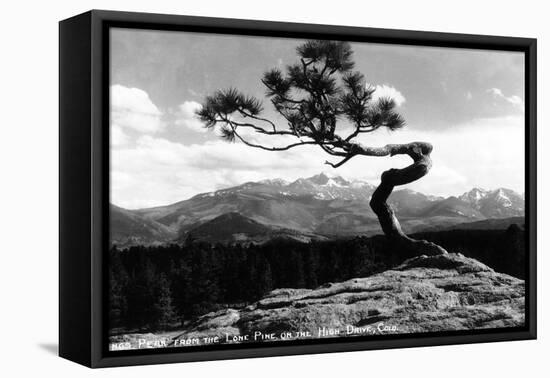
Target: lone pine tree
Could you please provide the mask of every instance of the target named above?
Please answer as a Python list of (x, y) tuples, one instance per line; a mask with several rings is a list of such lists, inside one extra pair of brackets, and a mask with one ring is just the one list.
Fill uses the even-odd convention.
[[(390, 98), (372, 99), (375, 89), (367, 84), (362, 73), (354, 71), (353, 50), (348, 42), (318, 40), (308, 41), (297, 47), (298, 62), (287, 67), (286, 73), (276, 68), (266, 72), (261, 80), (266, 89), (266, 95), (276, 111), (284, 120), (284, 127), (269, 119), (262, 116), (262, 102), (258, 99), (244, 94), (234, 88), (220, 90), (205, 99), (197, 114), (207, 128), (219, 127), (222, 137), (231, 142), (238, 141), (250, 147), (270, 151), (285, 151), (302, 145), (317, 145), (330, 156), (341, 159), (337, 162), (325, 162), (334, 168), (338, 168), (353, 158), (360, 155), (377, 157), (407, 155), (413, 160), (412, 164), (402, 169), (391, 169), (382, 173), (381, 182), (371, 197), (370, 205), (377, 216), (384, 233), (397, 247), (409, 250), (417, 254), (442, 254), (447, 253), (442, 247), (426, 240), (416, 240), (404, 234), (393, 210), (386, 201), (395, 187), (416, 181), (428, 173), (432, 164), (430, 156), (432, 145), (426, 142), (413, 142), (405, 144), (388, 144), (382, 147), (365, 146), (356, 140), (359, 135), (373, 132), (382, 128), (397, 130), (405, 125), (404, 119), (395, 111), (396, 103)], [(268, 145), (250, 138), (251, 133), (261, 137), (262, 141), (279, 137), (293, 138), (293, 141), (283, 146)], [(344, 136), (342, 130), (345, 121), (353, 127)]]

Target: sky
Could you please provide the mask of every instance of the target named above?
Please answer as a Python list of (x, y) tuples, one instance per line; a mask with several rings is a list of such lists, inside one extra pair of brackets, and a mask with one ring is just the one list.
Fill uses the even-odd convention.
[[(378, 184), (383, 170), (406, 167), (412, 161), (406, 156), (382, 157), (357, 156), (336, 170), (324, 163), (331, 158), (317, 146), (303, 146), (282, 152), (272, 152), (255, 149), (238, 142), (230, 143), (220, 139), (219, 130), (206, 130), (195, 115), (205, 97), (220, 89), (232, 87), (263, 100), (265, 117), (284, 125), (271, 108), (260, 80), (264, 72), (272, 68), (282, 68), (297, 61), (296, 49), (304, 40), (276, 38), (114, 28), (111, 32), (110, 75), (111, 203), (131, 209), (164, 205), (187, 199), (197, 194), (269, 178), (282, 178), (290, 181), (324, 172), (350, 179), (359, 179)], [(352, 43), (356, 70), (364, 74), (368, 83), (376, 89), (375, 96), (389, 96), (395, 100), (399, 113), (405, 118), (406, 126), (398, 131), (381, 130), (360, 136), (357, 141), (368, 146), (382, 146), (389, 143), (428, 142), (435, 146), (432, 154), (433, 168), (427, 175), (406, 187), (431, 195), (459, 195), (475, 187), (490, 189), (504, 187), (524, 193), (524, 58), (522, 53), (512, 52), (361, 43)], [(254, 140), (270, 145), (284, 145), (285, 140), (262, 139), (258, 136), (250, 135)], [(340, 128), (344, 131), (348, 125), (342, 122)]]

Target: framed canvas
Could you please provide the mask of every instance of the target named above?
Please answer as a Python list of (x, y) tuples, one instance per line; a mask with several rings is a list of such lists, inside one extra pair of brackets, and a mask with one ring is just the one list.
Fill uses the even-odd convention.
[(95, 10), (60, 22), (60, 356), (91, 367), (145, 364), (529, 339), (536, 338), (536, 40), (532, 39), (101, 11)]

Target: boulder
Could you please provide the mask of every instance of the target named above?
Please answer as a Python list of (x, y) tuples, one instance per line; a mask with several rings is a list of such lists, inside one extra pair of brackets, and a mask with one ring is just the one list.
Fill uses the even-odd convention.
[[(228, 309), (203, 316), (182, 335), (186, 336), (217, 335), (253, 335), (258, 331), (264, 334), (279, 334), (286, 332), (309, 335), (314, 338), (323, 330), (339, 330), (336, 336), (358, 335), (366, 333), (375, 334), (384, 332), (403, 333), (464, 330), (491, 328), (518, 327), (524, 325), (525, 318), (524, 295), (524, 281), (505, 274), (499, 273), (474, 259), (466, 258), (461, 253), (435, 256), (423, 256), (412, 258), (395, 268), (373, 276), (353, 279), (343, 282), (326, 284), (314, 290), (302, 289), (276, 289), (256, 303), (241, 310)], [(371, 331), (360, 332), (370, 326)]]
[(168, 346), (174, 345), (175, 340), (217, 338), (217, 342), (252, 342), (297, 339), (308, 339), (449, 331), (515, 327), (523, 326), (525, 321), (525, 288), (523, 280), (497, 272), (476, 260), (457, 254), (415, 257), (390, 270), (368, 277), (352, 279), (337, 283), (329, 283), (312, 290), (284, 288), (274, 290), (257, 302), (242, 309), (226, 309), (204, 315), (184, 330), (170, 335), (171, 341)]

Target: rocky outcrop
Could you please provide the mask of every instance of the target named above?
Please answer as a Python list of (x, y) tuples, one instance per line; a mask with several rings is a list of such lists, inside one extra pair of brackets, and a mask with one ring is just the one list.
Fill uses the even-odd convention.
[(524, 281), (505, 274), (498, 273), (484, 264), (459, 254), (423, 256), (410, 259), (394, 269), (365, 278), (358, 278), (339, 283), (330, 283), (313, 290), (303, 289), (276, 289), (256, 303), (242, 309), (227, 309), (202, 316), (185, 331), (170, 335), (169, 346), (174, 344), (174, 340), (186, 340), (218, 337), (218, 342), (281, 340), (283, 334), (288, 339), (361, 336), (390, 333), (411, 333), (510, 327), (522, 326), (524, 322)]

